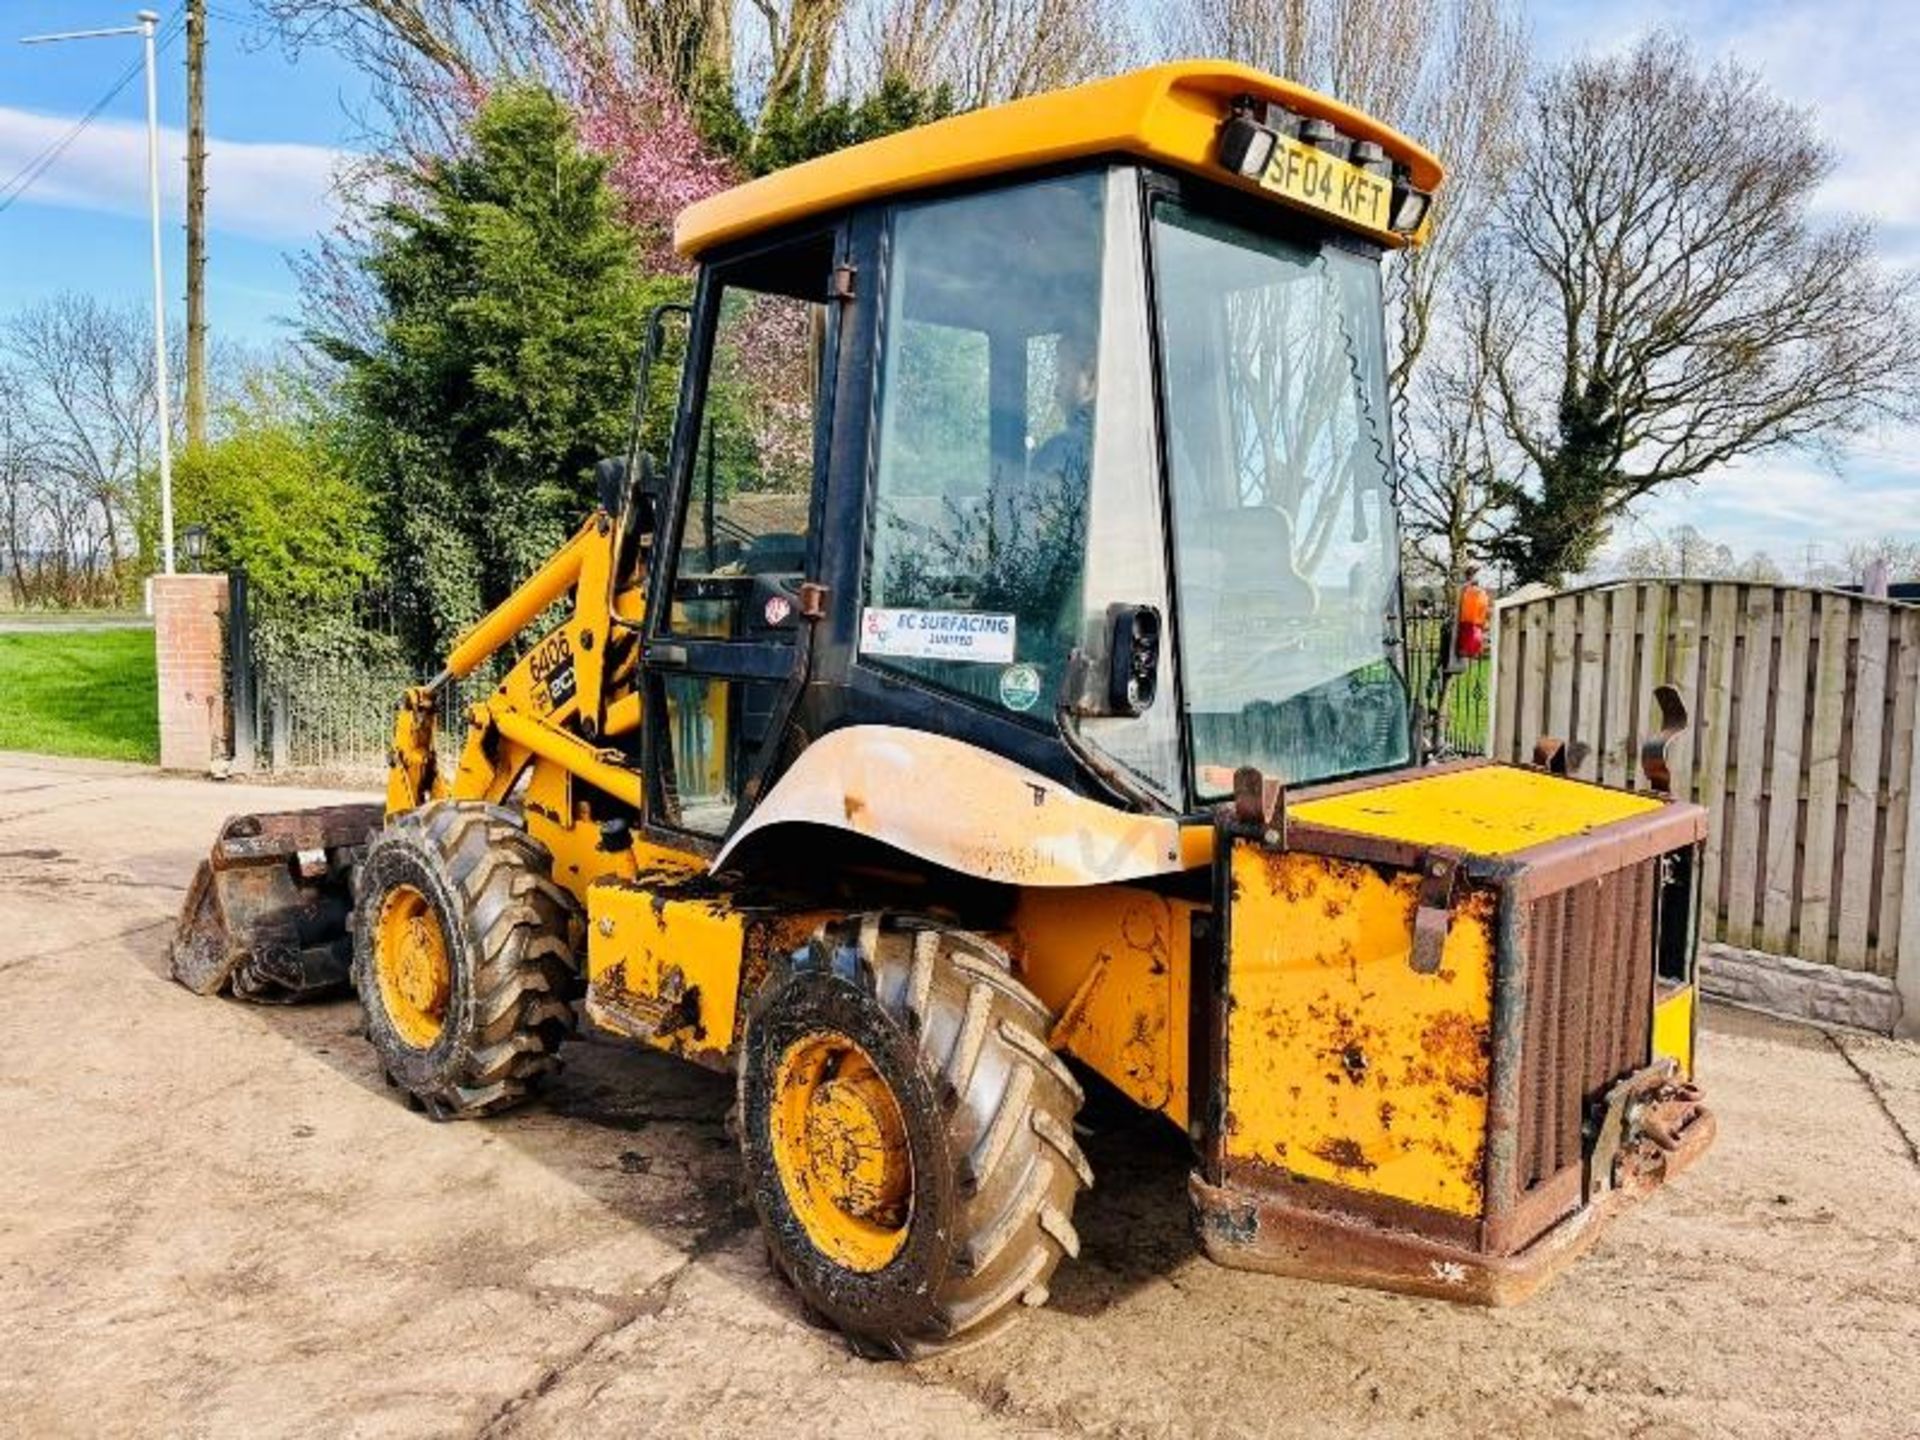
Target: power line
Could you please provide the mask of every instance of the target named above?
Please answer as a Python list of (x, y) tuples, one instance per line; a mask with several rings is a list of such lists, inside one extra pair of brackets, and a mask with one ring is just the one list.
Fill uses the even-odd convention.
[[(142, 73), (145, 59), (138, 59), (112, 83), (110, 87), (75, 124), (31, 159), (0, 188), (0, 213), (4, 213), (31, 188), (130, 83)], [(183, 28), (183, 11), (177, 9), (156, 39), (156, 54), (163, 52)]]
[(206, 8), (207, 14), (230, 25), (270, 34), (279, 34), (279, 27), (270, 22), (262, 20), (254, 16), (249, 16), (209, 4)]

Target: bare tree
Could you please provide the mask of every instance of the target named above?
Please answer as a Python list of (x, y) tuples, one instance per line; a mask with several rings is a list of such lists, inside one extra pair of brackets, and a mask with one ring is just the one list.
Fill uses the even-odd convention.
[(0, 348), (14, 377), (18, 432), (29, 439), (44, 512), (56, 517), (57, 543), (82, 569), (113, 569), (136, 552), (133, 524), (138, 482), (157, 452), (150, 322), (138, 309), (111, 307), (85, 294), (65, 293), (11, 315), (0, 332)]
[[(0, 318), (0, 558), (26, 603), (68, 605), (110, 602), (117, 598), (150, 537), (158, 452), (150, 315), (138, 306), (113, 306), (83, 293), (65, 292)], [(216, 399), (247, 359), (245, 350), (223, 342), (209, 350), (209, 381)], [(180, 430), (180, 396), (175, 392), (169, 422), (175, 434)], [(171, 364), (181, 362), (182, 343), (176, 326)]]
[(1702, 69), (1678, 38), (1656, 34), (1626, 56), (1572, 61), (1535, 86), (1524, 152), (1485, 246), (1474, 253), (1472, 332), (1493, 378), (1499, 425), (1524, 456), (1524, 478), (1501, 487), (1512, 521), (1493, 548), (1521, 580), (1555, 580), (1585, 568), (1620, 514), (1638, 498), (1750, 455), (1786, 446), (1829, 446), (1850, 427), (1873, 419), (1910, 417), (1920, 406), (1920, 346), (1915, 277), (1889, 275), (1877, 262), (1872, 228), (1859, 219), (1821, 225), (1809, 215), (1809, 199), (1834, 163), (1807, 115), (1768, 94), (1754, 75), (1730, 63)]
[(1500, 481), (1513, 464), (1513, 448), (1493, 421), (1493, 381), (1480, 349), (1448, 330), (1441, 345), (1428, 351), (1411, 383), (1403, 444), (1402, 520), (1412, 558), (1442, 578), (1448, 591), (1457, 588), (1470, 569), (1485, 561), (1496, 533), (1501, 503)]
[(1864, 584), (1870, 570), (1877, 565), (1883, 568), (1887, 578), (1895, 583), (1920, 581), (1920, 540), (1910, 540), (1893, 537), (1882, 537), (1874, 541), (1852, 543), (1845, 548), (1840, 566), (1838, 583)]
[(568, 66), (628, 62), (688, 93), (702, 73), (731, 73), (734, 0), (438, 0), (271, 0), (267, 7), (291, 43), (319, 42), (337, 49), (401, 101), (454, 82), (472, 87), (503, 78), (564, 79), (558, 72)]
[(1439, 155), (1450, 178), (1436, 199), (1428, 244), (1399, 255), (1394, 298), (1401, 320), (1390, 382), (1396, 396), (1404, 396), (1415, 363), (1432, 334), (1444, 284), (1465, 242), (1479, 229), (1514, 157), (1513, 138), (1527, 73), (1530, 42), (1514, 0), (1381, 0), (1358, 6), (1339, 0), (1172, 0), (1156, 13), (1160, 53), (1215, 55), (1255, 65), (1330, 94), (1393, 125)]
[(475, 95), (501, 80), (537, 80), (570, 95), (583, 84), (618, 76), (625, 83), (660, 82), (683, 102), (695, 101), (705, 84), (747, 76), (763, 104), (822, 93), (844, 28), (847, 0), (748, 0), (744, 15), (739, 0), (365, 0), (268, 0), (268, 8), (290, 46), (320, 43), (342, 54), (372, 77), (388, 122), (411, 148), (433, 154), (456, 136)]
[(1663, 535), (1653, 535), (1623, 550), (1612, 567), (1613, 574), (1625, 578), (1675, 578), (1686, 579), (1727, 578), (1733, 575), (1738, 563), (1730, 545), (1711, 540), (1694, 526), (1683, 524), (1672, 527)]
[(35, 459), (31, 437), (26, 433), (20, 387), (13, 374), (0, 369), (0, 598), (17, 605), (35, 604), (40, 538), (44, 529), (43, 508), (35, 480)]
[(957, 109), (978, 108), (1085, 81), (1122, 67), (1133, 47), (1124, 7), (1115, 0), (870, 0), (856, 8), (850, 25), (849, 64), (854, 72), (902, 78), (921, 91), (947, 87)]

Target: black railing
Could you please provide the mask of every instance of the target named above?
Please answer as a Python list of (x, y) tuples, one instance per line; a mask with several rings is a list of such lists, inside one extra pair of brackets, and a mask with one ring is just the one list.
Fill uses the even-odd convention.
[(1405, 629), (1407, 674), (1413, 699), (1421, 714), (1422, 745), (1431, 760), (1487, 753), (1491, 727), (1490, 701), (1492, 673), (1491, 654), (1460, 662), (1452, 674), (1446, 673), (1446, 651), (1450, 605), (1435, 596), (1421, 596), (1409, 600)]

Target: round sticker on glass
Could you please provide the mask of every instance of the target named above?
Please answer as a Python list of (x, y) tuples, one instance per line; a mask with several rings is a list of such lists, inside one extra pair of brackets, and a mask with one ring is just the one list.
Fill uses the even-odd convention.
[(1001, 702), (1008, 709), (1023, 712), (1032, 709), (1039, 699), (1041, 690), (1040, 675), (1035, 666), (1028, 664), (1018, 664), (1006, 667), (999, 676), (998, 689)]
[(782, 595), (775, 594), (766, 600), (763, 611), (766, 624), (770, 626), (781, 626), (792, 613), (792, 603)]

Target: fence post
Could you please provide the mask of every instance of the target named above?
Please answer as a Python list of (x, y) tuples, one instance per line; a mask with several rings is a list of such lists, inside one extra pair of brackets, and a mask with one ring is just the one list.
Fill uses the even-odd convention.
[(283, 773), (289, 768), (290, 750), (288, 727), (288, 707), (283, 687), (276, 685), (270, 688), (268, 700), (269, 712), (271, 764), (274, 771)]
[(1906, 795), (1904, 870), (1901, 900), (1901, 937), (1896, 961), (1895, 988), (1901, 1003), (1901, 1014), (1894, 1033), (1904, 1038), (1920, 1038), (1920, 724), (1916, 726), (1910, 747), (1909, 778)]
[(151, 583), (160, 738), (161, 768), (206, 773), (224, 748), (224, 708), (220, 614), (226, 595), (224, 575), (185, 574), (154, 577)]
[(244, 569), (236, 566), (229, 576), (228, 624), (233, 732), (233, 770), (245, 774), (255, 769), (258, 740), (257, 716), (255, 706), (256, 686), (250, 620), (250, 599), (248, 578)]

